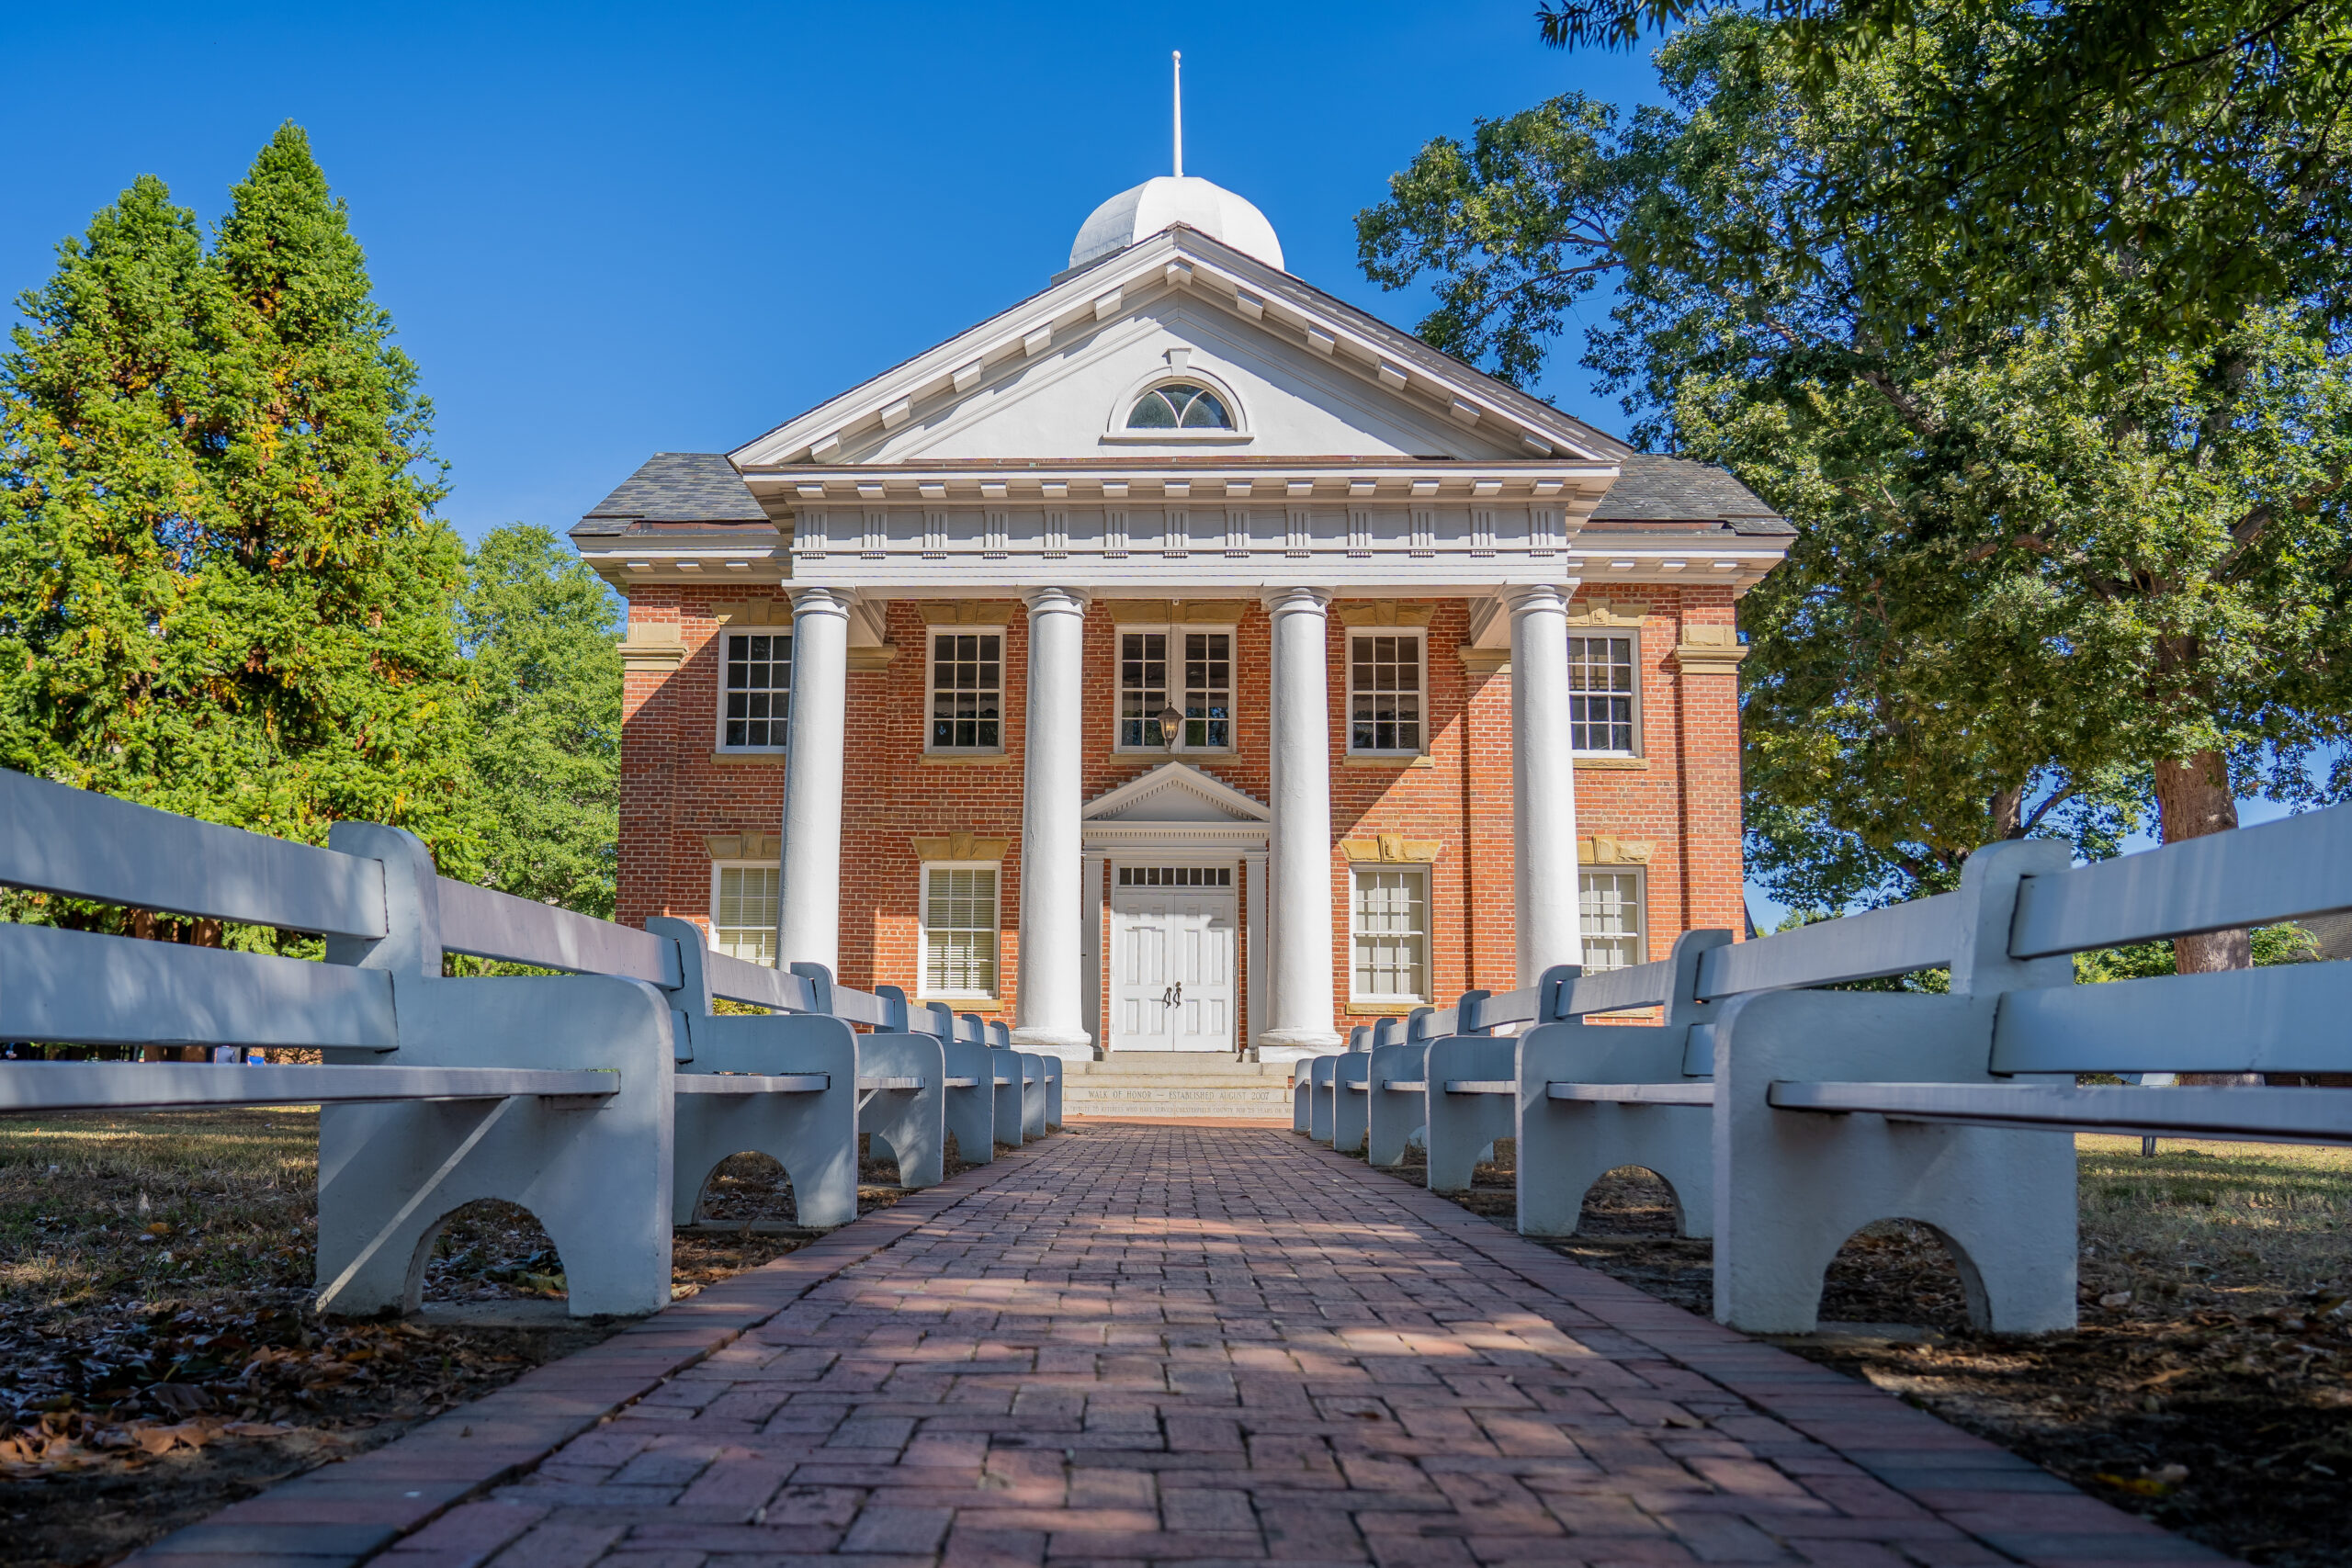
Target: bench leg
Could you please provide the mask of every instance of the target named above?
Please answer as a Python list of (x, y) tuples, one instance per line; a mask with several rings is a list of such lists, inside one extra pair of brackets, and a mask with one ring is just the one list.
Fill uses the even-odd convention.
[(1419, 1094), (1386, 1090), (1378, 1087), (1392, 1080), (1413, 1081), (1424, 1076), (1426, 1046), (1419, 1043), (1378, 1045), (1369, 1054), (1365, 1144), (1368, 1164), (1382, 1168), (1398, 1166), (1426, 1123), (1425, 1099)]
[(1833, 1115), (1771, 1109), (1766, 1096), (1773, 1080), (1986, 1082), (1996, 998), (1792, 990), (1741, 998), (1727, 1008), (1716, 1029), (1714, 1311), (1718, 1321), (1748, 1332), (1804, 1333), (1816, 1327), (1824, 1271), (1846, 1239), (1869, 1223), (1901, 1218), (1932, 1227), (1954, 1255), (1975, 1326), (1999, 1334), (2068, 1330), (2076, 1321), (2076, 1160), (2071, 1134), (1890, 1121), (1868, 1112)]
[(857, 1181), (854, 1094), (837, 1075), (834, 1088), (815, 1095), (677, 1096), (673, 1222), (682, 1225), (695, 1221), (702, 1194), (718, 1167), (733, 1155), (758, 1152), (779, 1161), (791, 1183), (797, 1225), (810, 1229), (831, 1229), (855, 1219)]
[(617, 1091), (590, 1100), (521, 1098), (502, 1106), (459, 1100), (326, 1107), (321, 1111), (318, 1269), (322, 1311), (352, 1317), (418, 1310), (428, 1249), (448, 1215), (467, 1203), (489, 1198), (526, 1207), (553, 1240), (567, 1274), (571, 1315), (638, 1315), (659, 1310), (670, 1302), (672, 1179), (672, 1028), (667, 1000), (650, 986), (607, 977), (449, 979), (400, 976), (394, 981), (402, 1066), (613, 1068)]
[(1683, 1031), (1588, 1024), (1573, 1021), (1538, 1026), (1521, 1039), (1518, 1064), (1517, 1222), (1520, 1235), (1561, 1237), (1576, 1233), (1589, 1189), (1610, 1170), (1631, 1165), (1652, 1172), (1667, 1183), (1675, 1203), (1677, 1234), (1689, 1238), (1713, 1235), (1713, 1112), (1704, 1107), (1640, 1106), (1550, 1100), (1545, 1090), (1551, 1082), (1681, 1082)]
[(859, 1130), (888, 1145), (898, 1161), (900, 1186), (913, 1190), (935, 1185), (944, 1179), (946, 1090), (943, 1085), (945, 1055), (937, 1036), (912, 1033), (875, 1033), (859, 1038), (858, 1076), (920, 1077), (926, 1087), (914, 1090), (876, 1090), (865, 1098), (859, 1118)]
[(1464, 1191), (1473, 1185), (1475, 1168), (1496, 1140), (1513, 1136), (1516, 1130), (1516, 1098), (1510, 1094), (1446, 1094), (1442, 1086), (1449, 1080), (1515, 1080), (1516, 1040), (1479, 1036), (1451, 1036), (1429, 1042), (1425, 1057), (1428, 1089), (1426, 1100), (1429, 1190), (1443, 1192)]
[(1332, 1100), (1333, 1149), (1343, 1154), (1365, 1151), (1368, 1133), (1369, 1095), (1353, 1086), (1367, 1084), (1371, 1058), (1367, 1054), (1352, 1053), (1336, 1059), (1334, 1066)]

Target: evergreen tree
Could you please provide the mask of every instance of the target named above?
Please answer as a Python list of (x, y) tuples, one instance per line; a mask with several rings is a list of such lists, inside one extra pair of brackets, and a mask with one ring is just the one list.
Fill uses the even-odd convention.
[(469, 581), (459, 606), (460, 644), (471, 660), (476, 692), (471, 763), (475, 790), (496, 809), (484, 812), (481, 829), (484, 881), (505, 891), (609, 919), (615, 910), (622, 699), (618, 604), (609, 589), (547, 529), (519, 525), (491, 532), (469, 559)]
[(463, 579), (461, 547), (431, 511), (444, 491), (429, 447), (430, 410), (371, 290), (363, 255), (299, 128), (282, 127), (233, 194), (209, 255), (160, 183), (143, 178), (62, 254), (57, 276), (29, 297), (0, 379), (0, 762), (183, 813), (316, 842), (336, 818), (392, 822), (422, 832), (454, 874), (473, 869), (466, 795), (467, 687), (450, 609)]

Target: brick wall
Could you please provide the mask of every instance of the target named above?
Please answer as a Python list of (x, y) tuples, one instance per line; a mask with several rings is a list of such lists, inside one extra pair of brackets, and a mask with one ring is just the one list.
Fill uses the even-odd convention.
[[(1514, 984), (1510, 676), (1466, 666), (1457, 651), (1467, 636), (1467, 604), (1455, 599), (1428, 604), (1428, 766), (1365, 766), (1346, 758), (1346, 635), (1335, 605), (1329, 633), (1335, 1028), (1371, 1021), (1348, 1010), (1348, 863), (1338, 842), (1387, 831), (1439, 846), (1430, 869), (1430, 985), (1441, 1001), (1468, 988), (1508, 989)], [(1001, 866), (1000, 1006), (978, 1010), (1012, 1021), (1016, 998), (1026, 614), (1010, 604), (1002, 633), (1005, 753), (986, 759), (925, 757), (929, 628), (912, 602), (890, 606), (891, 663), (849, 675), (840, 978), (861, 989), (887, 982), (917, 992), (918, 862), (913, 839), (962, 832), (1009, 840)], [(1577, 765), (1578, 833), (1650, 846), (1644, 872), (1646, 957), (1662, 956), (1685, 928), (1743, 925), (1736, 681), (1724, 674), (1681, 674), (1673, 654), (1685, 625), (1732, 623), (1729, 588), (1586, 588), (1576, 603), (1640, 604), (1641, 757)], [(674, 671), (632, 669), (626, 677), (619, 913), (626, 923), (668, 913), (707, 922), (711, 883), (708, 836), (775, 832), (781, 814), (783, 759), (717, 753), (720, 605), (744, 602), (742, 588), (655, 585), (631, 592), (632, 621), (677, 623), (685, 656)], [(1270, 622), (1253, 604), (1237, 626), (1235, 752), (1184, 761), (1260, 800), (1267, 798)], [(1089, 799), (1152, 770), (1163, 758), (1115, 754), (1115, 626), (1100, 604), (1087, 617), (1083, 788)], [(1236, 1002), (1246, 1019), (1246, 972)]]

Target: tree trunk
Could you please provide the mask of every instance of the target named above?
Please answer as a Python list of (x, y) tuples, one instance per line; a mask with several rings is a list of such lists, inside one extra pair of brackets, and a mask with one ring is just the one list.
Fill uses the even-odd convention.
[[(2154, 784), (2163, 842), (2169, 844), (2237, 828), (2238, 818), (2224, 757), (2208, 750), (2178, 761), (2161, 760), (2154, 764)], [(2249, 932), (2242, 928), (2174, 939), (2177, 972), (2188, 974), (2247, 968), (2252, 965)]]
[[(2219, 752), (2206, 750), (2181, 761), (2159, 760), (2154, 765), (2154, 783), (2163, 841), (2169, 845), (2239, 826), (2226, 761)], [(2251, 968), (2250, 934), (2244, 927), (2175, 938), (2176, 970), (2182, 975)], [(2182, 1074), (2179, 1081), (2186, 1085), (2261, 1084), (2264, 1080), (2259, 1074)]]
[(1993, 840), (2001, 840), (2019, 839), (2025, 836), (2023, 818), (2024, 787), (2019, 786), (1998, 790), (1987, 800)]

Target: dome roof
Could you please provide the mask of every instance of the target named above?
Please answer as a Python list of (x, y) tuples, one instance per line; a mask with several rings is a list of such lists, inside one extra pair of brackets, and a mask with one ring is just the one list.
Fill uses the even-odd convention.
[(1097, 208), (1082, 226), (1073, 244), (1069, 264), (1072, 269), (1124, 249), (1178, 223), (1183, 223), (1278, 269), (1283, 269), (1283, 256), (1277, 236), (1263, 214), (1250, 201), (1197, 176), (1159, 176), (1114, 196)]

